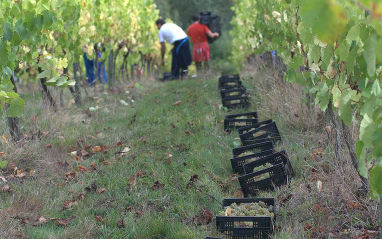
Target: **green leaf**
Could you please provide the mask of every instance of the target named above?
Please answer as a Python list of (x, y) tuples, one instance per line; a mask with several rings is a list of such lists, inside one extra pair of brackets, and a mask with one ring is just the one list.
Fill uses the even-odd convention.
[(15, 30), (18, 35), (19, 35), (20, 39), (25, 40), (29, 37), (29, 29), (25, 28), (27, 27), (23, 25), (25, 24), (22, 24), (22, 20), (20, 19), (16, 22), (15, 26)]
[(376, 79), (373, 84), (372, 86), (372, 90), (371, 93), (378, 97), (382, 96), (381, 95), (381, 88), (379, 84), (379, 80), (377, 79)]
[(369, 76), (374, 76), (376, 69), (376, 64), (377, 44), (377, 40), (375, 35), (374, 34), (370, 36), (365, 43), (364, 47), (364, 51), (363, 55), (367, 63), (367, 71)]
[(311, 63), (314, 62), (317, 64), (318, 64), (318, 62), (321, 56), (320, 47), (316, 45), (312, 45), (310, 48), (308, 55), (310, 56)]
[(36, 77), (40, 79), (41, 78), (46, 78), (51, 76), (51, 70), (45, 70), (45, 71), (41, 73)]
[(382, 38), (379, 38), (377, 42), (378, 46), (377, 55), (377, 61), (380, 63), (382, 63)]
[(377, 157), (381, 158), (382, 156), (382, 127), (380, 127), (372, 134), (371, 138), (372, 138), (373, 149), (372, 152), (375, 157)]
[(370, 172), (370, 186), (371, 190), (380, 196), (382, 196), (382, 167), (380, 166), (375, 166)]
[(10, 79), (13, 74), (13, 71), (7, 66), (5, 67), (3, 67), (3, 75), (5, 75)]
[(349, 89), (342, 91), (341, 99), (339, 105), (339, 115), (346, 125), (350, 125), (352, 121), (351, 101), (351, 90)]
[(363, 141), (360, 141), (356, 142), (356, 151), (359, 162), (358, 170), (359, 172), (362, 176), (367, 178), (367, 173), (365, 165), (366, 155), (366, 149), (365, 144)]
[(371, 140), (370, 136), (373, 132), (374, 131), (373, 127), (374, 127), (373, 121), (369, 116), (367, 113), (363, 118), (361, 122), (360, 129), (360, 134), (359, 138), (366, 144), (371, 144)]
[(4, 160), (2, 161), (0, 161), (0, 169), (4, 169), (7, 168), (8, 164), (8, 161)]
[(349, 31), (346, 37), (347, 42), (350, 44), (353, 42), (351, 41), (357, 40), (359, 36), (360, 32), (360, 28), (359, 25), (354, 25)]
[(333, 46), (329, 44), (322, 50), (323, 57), (322, 58), (324, 64), (328, 66), (333, 55)]
[(57, 76), (55, 76), (51, 79), (45, 82), (45, 85), (54, 86), (55, 86), (57, 81), (59, 78), (58, 74)]
[(356, 45), (350, 52), (347, 58), (346, 63), (347, 61), (347, 66), (348, 74), (352, 72), (353, 72), (354, 66), (356, 59), (358, 47)]
[(13, 32), (11, 24), (7, 22), (4, 23), (3, 33), (4, 41), (11, 41), (13, 34)]
[(24, 110), (25, 102), (21, 97), (19, 97), (17, 98), (11, 102), (9, 107), (7, 111), (8, 115), (8, 117), (17, 117), (21, 116)]
[(349, 53), (350, 48), (348, 44), (347, 45), (346, 41), (342, 41), (339, 46), (338, 49), (341, 62), (342, 61), (346, 61), (347, 58)]
[(2, 48), (4, 49), (0, 49), (0, 65), (7, 65), (8, 61), (8, 52), (6, 48)]

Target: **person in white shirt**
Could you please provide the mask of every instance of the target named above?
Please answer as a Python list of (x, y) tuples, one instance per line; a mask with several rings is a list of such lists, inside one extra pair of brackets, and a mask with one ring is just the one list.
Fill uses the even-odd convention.
[(181, 70), (181, 77), (182, 77), (188, 74), (188, 66), (191, 65), (192, 61), (188, 37), (186, 33), (178, 26), (172, 23), (166, 23), (163, 19), (159, 19), (156, 21), (156, 25), (159, 31), (159, 38), (161, 45), (161, 63), (163, 67), (165, 63), (164, 61), (164, 57), (166, 50), (165, 41), (173, 45), (172, 54), (172, 60), (171, 73), (173, 78), (178, 79), (180, 75)]

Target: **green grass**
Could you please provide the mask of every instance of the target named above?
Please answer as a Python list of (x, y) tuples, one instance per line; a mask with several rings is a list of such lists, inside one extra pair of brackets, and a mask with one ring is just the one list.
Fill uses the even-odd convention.
[[(121, 87), (120, 94), (101, 94), (95, 99), (88, 96), (83, 107), (70, 106), (58, 112), (50, 112), (42, 105), (38, 94), (28, 94), (23, 96), (29, 102), (21, 123), (25, 134), (33, 135), (38, 131), (49, 131), (49, 136), (42, 136), (40, 140), (29, 140), (24, 144), (4, 145), (8, 160), (24, 171), (35, 170), (36, 174), (19, 179), (10, 179), (8, 183), (14, 192), (0, 195), (0, 217), (5, 218), (0, 225), (0, 237), (11, 238), (109, 238), (203, 238), (208, 235), (217, 236), (214, 219), (209, 225), (196, 225), (195, 218), (201, 214), (202, 209), (208, 209), (215, 215), (222, 206), (208, 195), (221, 202), (223, 198), (235, 198), (240, 187), (232, 172), (229, 160), (232, 156), (231, 150), (240, 144), (236, 131), (229, 134), (224, 133), (222, 121), (227, 113), (221, 106), (221, 100), (217, 85), (217, 77), (209, 79), (198, 79), (162, 83), (142, 81), (143, 89)], [(274, 197), (278, 199), (276, 233), (275, 238), (301, 238), (310, 236), (302, 230), (306, 221), (312, 220), (310, 213), (313, 203), (322, 200), (315, 192), (304, 201), (305, 194), (300, 192), (310, 165), (315, 166), (310, 157), (311, 150), (318, 147), (317, 134), (286, 123), (281, 116), (271, 110), (263, 110), (269, 102), (258, 102), (263, 94), (253, 86), (258, 77), (244, 81), (253, 94), (251, 108), (228, 112), (233, 113), (257, 110), (261, 120), (274, 118), (283, 137), (283, 142), (277, 149), (287, 151), (296, 174), (289, 188), (283, 187), (273, 192), (261, 192), (259, 197)], [(111, 146), (107, 152), (99, 152), (78, 161), (70, 157), (70, 152), (83, 149), (86, 145)], [(75, 178), (68, 180), (64, 174), (78, 169), (78, 165), (88, 168), (94, 162), (97, 169), (86, 173), (78, 172)], [(106, 188), (106, 193), (86, 192), (85, 187), (90, 186), (94, 181), (99, 189)], [(279, 205), (279, 199), (293, 193), (293, 204)], [(64, 227), (57, 224), (57, 220), (49, 220), (53, 218), (63, 218), (76, 217)], [(90, 117), (85, 112), (88, 107), (97, 105), (101, 108)], [(196, 186), (199, 190), (187, 186), (192, 175), (198, 175)], [(75, 199), (77, 204), (68, 209), (63, 209), (63, 202)], [(43, 225), (33, 226), (39, 216), (45, 217), (49, 222)], [(118, 153), (126, 147), (131, 150), (120, 159)], [(165, 186), (156, 190), (151, 189), (156, 181)], [(28, 218), (30, 222), (24, 226), (19, 218)], [(140, 171), (146, 176), (133, 179), (134, 175)], [(129, 107), (120, 103), (121, 99), (129, 103)], [(101, 215), (103, 222), (97, 222), (96, 217)], [(83, 200), (78, 199), (79, 194), (84, 194)], [(45, 144), (52, 144), (52, 148), (46, 148)], [(37, 114), (39, 120), (31, 120)], [(115, 146), (122, 140), (123, 146)], [(3, 170), (5, 176), (11, 171)], [(179, 105), (173, 104), (181, 100)]]

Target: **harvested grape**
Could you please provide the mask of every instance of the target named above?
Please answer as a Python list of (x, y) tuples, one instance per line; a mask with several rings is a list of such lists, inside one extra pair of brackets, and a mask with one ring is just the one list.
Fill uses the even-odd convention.
[(253, 154), (253, 152), (249, 151), (247, 151), (242, 153), (237, 157), (241, 157)]
[[(259, 202), (247, 203), (233, 203), (229, 206), (223, 208), (225, 209), (221, 211), (217, 215), (224, 216), (269, 216), (273, 218), (274, 216), (273, 210), (273, 206), (272, 205), (268, 206), (264, 202), (260, 201)], [(243, 223), (247, 224), (247, 222), (240, 222)]]
[[(268, 163), (264, 164), (266, 165), (262, 165), (254, 168), (253, 172), (258, 172), (262, 170), (266, 169), (273, 166), (272, 164)], [(254, 177), (253, 179), (256, 181), (259, 181), (270, 177), (270, 174), (269, 173), (265, 173)]]
[(262, 130), (263, 131), (259, 131), (253, 134), (254, 139), (255, 138), (263, 135), (267, 133), (266, 131)]

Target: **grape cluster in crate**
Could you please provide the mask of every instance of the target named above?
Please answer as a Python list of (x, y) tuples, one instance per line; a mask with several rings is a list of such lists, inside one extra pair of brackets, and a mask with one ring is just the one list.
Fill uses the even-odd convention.
[[(273, 147), (282, 140), (275, 122), (271, 119), (259, 122), (257, 112), (249, 112), (247, 113), (227, 115), (224, 120), (224, 130), (227, 131), (237, 130), (242, 144), (242, 147), (232, 149), (233, 157), (230, 159), (232, 167), (233, 173), (238, 174), (238, 178), (244, 198), (228, 199), (223, 199), (223, 210), (216, 217), (216, 225), (219, 231), (224, 234), (226, 238), (241, 239), (264, 239), (268, 238), (272, 235), (276, 218), (275, 203), (275, 198), (253, 198), (262, 190), (271, 190), (275, 188), (288, 183), (290, 178), (294, 175), (293, 169), (287, 154), (284, 150), (276, 151)], [(248, 98), (238, 75), (228, 75), (219, 78), (219, 86), (223, 100), (223, 105), (229, 108), (240, 106), (248, 106)], [(232, 103), (233, 97), (240, 98), (245, 98), (245, 105)], [(228, 105), (225, 99), (229, 99)], [(208, 238), (213, 239), (213, 237), (205, 237)]]

